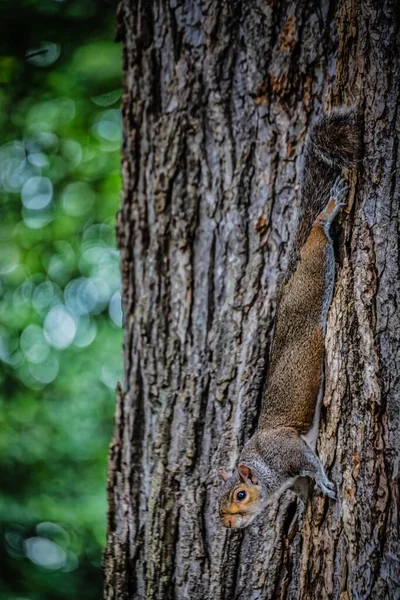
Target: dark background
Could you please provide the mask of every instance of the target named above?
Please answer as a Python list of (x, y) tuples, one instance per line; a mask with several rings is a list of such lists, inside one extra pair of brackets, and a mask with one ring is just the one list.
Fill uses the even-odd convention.
[(115, 382), (122, 377), (119, 259), (115, 244), (115, 216), (119, 203), (120, 176), (119, 169), (121, 73), (120, 46), (114, 42), (115, 3), (90, 0), (27, 0), (0, 3), (0, 132), (0, 182), (1, 204), (0, 235), (0, 482), (0, 597), (19, 600), (100, 599), (102, 592), (101, 557), (105, 541), (107, 448), (112, 434)]

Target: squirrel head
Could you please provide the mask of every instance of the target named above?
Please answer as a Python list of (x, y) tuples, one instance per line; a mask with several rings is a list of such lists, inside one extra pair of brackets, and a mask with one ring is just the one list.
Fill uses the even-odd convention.
[(224, 469), (220, 469), (220, 474), (224, 481), (224, 484), (219, 497), (219, 515), (221, 524), (225, 527), (232, 528), (243, 528), (250, 524), (261, 511), (265, 505), (263, 497), (263, 490), (253, 468), (244, 464), (239, 464), (237, 470), (229, 477)]

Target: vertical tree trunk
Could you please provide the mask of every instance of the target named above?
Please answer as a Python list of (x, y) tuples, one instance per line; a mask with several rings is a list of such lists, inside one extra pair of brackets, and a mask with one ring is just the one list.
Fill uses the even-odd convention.
[[(399, 468), (400, 434), (400, 318), (398, 141), (399, 137), (399, 4), (394, 0), (289, 1), (257, 0), (122, 0), (119, 12), (119, 27), (124, 46), (125, 91), (123, 105), (123, 199), (118, 228), (123, 275), (125, 391), (118, 392), (115, 433), (110, 456), (108, 541), (104, 559), (106, 600), (358, 599), (400, 599)], [(294, 231), (299, 168), (305, 132), (322, 107), (357, 104), (362, 112), (364, 157), (353, 180), (348, 211), (337, 244), (337, 282), (328, 321), (325, 394), (318, 451), (339, 492), (336, 504), (314, 493), (306, 506), (289, 491), (245, 531), (222, 530), (217, 519), (218, 467), (232, 468), (241, 448), (255, 428), (262, 395), (276, 296), (276, 279), (288, 263), (287, 244)]]

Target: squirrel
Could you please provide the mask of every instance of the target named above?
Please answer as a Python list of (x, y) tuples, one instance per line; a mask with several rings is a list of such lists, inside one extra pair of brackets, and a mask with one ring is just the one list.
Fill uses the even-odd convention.
[(263, 509), (272, 495), (279, 495), (305, 476), (314, 479), (317, 488), (331, 499), (335, 499), (335, 486), (328, 478), (315, 451), (318, 434), (320, 406), (322, 401), (324, 345), (327, 315), (333, 295), (335, 271), (335, 260), (331, 231), (331, 225), (343, 206), (348, 189), (340, 176), (342, 168), (354, 166), (359, 148), (359, 130), (354, 109), (337, 109), (320, 117), (311, 128), (306, 140), (304, 151), (299, 216), (287, 274), (280, 291), (262, 409), (257, 428), (253, 436), (246, 442), (240, 455), (237, 469), (230, 477), (223, 468), (219, 470), (224, 482), (219, 498), (219, 517), (222, 525), (231, 528), (243, 528), (250, 524)]

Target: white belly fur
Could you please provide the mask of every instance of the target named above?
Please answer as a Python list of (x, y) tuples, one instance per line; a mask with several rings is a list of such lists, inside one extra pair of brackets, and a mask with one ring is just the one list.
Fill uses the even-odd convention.
[[(335, 264), (333, 246), (329, 233), (330, 232), (326, 232), (329, 242), (330, 242), (327, 248), (326, 258), (325, 281), (325, 298), (323, 303), (322, 316), (322, 329), (325, 337), (328, 312), (332, 301), (334, 286), (335, 268)], [(319, 430), (320, 417), (324, 388), (324, 369), (322, 364), (322, 374), (321, 385), (318, 396), (317, 403), (311, 428), (305, 435), (300, 436), (315, 453)]]
[(312, 425), (309, 431), (305, 434), (300, 436), (315, 453), (317, 440), (318, 439), (320, 418), (321, 408), (323, 396), (324, 386), (324, 382), (322, 377), (321, 387), (318, 396), (317, 403), (313, 419)]

